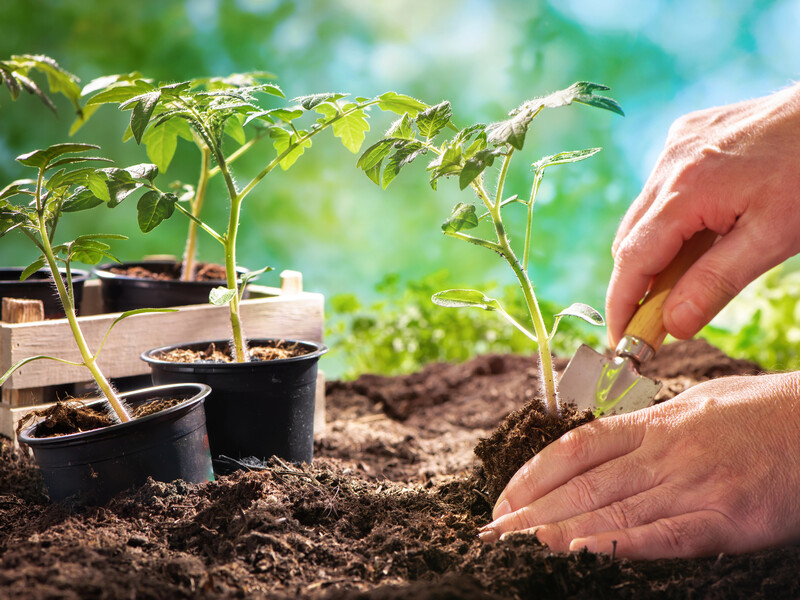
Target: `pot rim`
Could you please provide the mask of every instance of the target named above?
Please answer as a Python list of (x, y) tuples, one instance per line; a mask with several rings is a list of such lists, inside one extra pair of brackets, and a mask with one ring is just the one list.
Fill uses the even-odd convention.
[[(106, 263), (95, 267), (91, 270), (99, 279), (104, 280), (135, 281), (141, 281), (150, 283), (167, 285), (172, 284), (178, 284), (188, 286), (207, 286), (226, 281), (223, 279), (218, 279), (199, 281), (184, 281), (177, 279), (171, 279), (167, 280), (133, 276), (114, 273), (109, 270), (114, 267), (137, 266), (158, 265), (170, 265), (181, 264), (181, 261), (164, 259), (165, 260), (150, 260), (126, 261), (119, 263)], [(243, 267), (237, 267), (237, 274), (242, 275), (248, 274), (249, 270)]]
[(169, 361), (156, 358), (152, 355), (161, 352), (165, 352), (173, 349), (214, 344), (229, 344), (231, 340), (211, 340), (192, 342), (187, 342), (167, 345), (145, 351), (140, 355), (141, 359), (151, 365), (185, 367), (193, 366), (228, 369), (242, 368), (244, 369), (251, 368), (255, 365), (268, 364), (285, 364), (305, 360), (316, 359), (327, 353), (330, 349), (324, 343), (305, 340), (299, 340), (283, 338), (249, 338), (247, 341), (249, 345), (256, 345), (260, 342), (283, 341), (283, 342), (303, 344), (315, 348), (312, 352), (300, 356), (266, 361), (250, 361), (242, 363), (234, 362), (228, 363), (206, 362), (199, 362), (185, 363)]
[[(51, 270), (48, 268), (42, 268), (33, 273), (47, 273), (48, 279), (33, 279), (30, 277), (24, 281), (20, 281), (18, 277), (15, 279), (3, 279), (0, 276), (0, 281), (4, 285), (29, 285), (35, 283), (49, 283), (52, 281)], [(91, 277), (90, 271), (83, 269), (77, 269), (71, 268), (72, 277), (73, 283), (78, 282), (84, 282)], [(4, 266), (0, 268), (0, 275), (4, 272), (15, 273), (19, 275), (24, 271), (26, 267), (10, 267)], [(66, 275), (66, 268), (59, 268), (59, 272)]]
[[(53, 437), (37, 438), (32, 436), (33, 430), (38, 426), (38, 422), (30, 425), (17, 435), (19, 442), (32, 446), (54, 446), (86, 443), (91, 438), (107, 435), (113, 436), (126, 429), (138, 426), (143, 426), (155, 419), (168, 417), (175, 413), (191, 409), (195, 404), (204, 402), (206, 397), (211, 393), (211, 388), (207, 384), (192, 382), (181, 383), (167, 384), (132, 390), (119, 394), (123, 399), (133, 396), (159, 393), (164, 391), (185, 388), (195, 388), (195, 393), (182, 403), (149, 415), (123, 423), (117, 423), (112, 425), (91, 430)], [(97, 398), (86, 402), (87, 406), (108, 401), (104, 399)]]

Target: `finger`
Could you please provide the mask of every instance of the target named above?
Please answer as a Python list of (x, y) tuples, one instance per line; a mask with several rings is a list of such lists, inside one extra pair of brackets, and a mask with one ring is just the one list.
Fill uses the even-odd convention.
[(669, 485), (660, 485), (637, 494), (628, 496), (599, 508), (564, 520), (538, 524), (537, 536), (540, 541), (546, 544), (554, 551), (569, 551), (572, 540), (609, 531), (623, 530), (651, 523), (658, 520), (683, 514), (691, 503), (687, 498), (687, 494), (676, 494)]
[(610, 344), (615, 345), (623, 335), (625, 329), (654, 277), (663, 271), (677, 255), (684, 243), (696, 233), (706, 229), (702, 217), (687, 204), (686, 195), (680, 197), (674, 194), (674, 198), (654, 204), (646, 216), (641, 220), (618, 248), (606, 298), (606, 313)]
[[(485, 530), (493, 529), (498, 536), (507, 532), (552, 524), (557, 524), (584, 515), (591, 514), (617, 502), (636, 497), (640, 494), (657, 486), (656, 469), (650, 468), (633, 452), (617, 459), (610, 461), (577, 476), (535, 501), (515, 511), (499, 517), (487, 526)], [(576, 532), (567, 540), (567, 544), (580, 533)], [(650, 504), (655, 505), (656, 501), (651, 499)], [(605, 516), (606, 512), (601, 512), (599, 516)], [(615, 516), (624, 516), (623, 512)]]
[(517, 471), (499, 497), (493, 512), (494, 519), (515, 511), (535, 501), (583, 472), (639, 448), (645, 431), (637, 416), (626, 414), (596, 420), (570, 431), (541, 451)]
[(686, 272), (676, 284), (665, 303), (663, 320), (667, 332), (679, 339), (685, 339), (693, 336), (704, 326), (748, 284), (763, 273), (787, 259), (792, 252), (780, 251), (783, 246), (774, 243), (771, 237), (760, 232), (757, 227), (750, 227), (746, 221), (723, 237)]
[(641, 526), (604, 532), (572, 540), (569, 546), (570, 551), (577, 551), (585, 548), (592, 552), (610, 554), (631, 559), (686, 558), (707, 556), (724, 551), (736, 551), (735, 540), (741, 537), (741, 533), (728, 517), (717, 511), (704, 510), (658, 520)]

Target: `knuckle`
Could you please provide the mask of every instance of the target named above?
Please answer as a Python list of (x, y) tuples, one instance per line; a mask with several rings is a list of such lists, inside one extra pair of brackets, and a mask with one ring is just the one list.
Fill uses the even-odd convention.
[(747, 282), (743, 281), (737, 276), (738, 270), (730, 268), (721, 268), (720, 265), (712, 265), (708, 266), (698, 265), (697, 267), (698, 271), (697, 275), (699, 280), (705, 282), (704, 289), (725, 295), (726, 297), (731, 298), (739, 293), (745, 286)]
[(596, 494), (594, 485), (590, 478), (583, 475), (579, 475), (571, 480), (567, 485), (567, 496), (571, 501), (576, 509), (583, 511), (587, 511), (595, 508)]
[(535, 528), (535, 534), (537, 539), (542, 543), (546, 545), (553, 551), (564, 551), (568, 549), (568, 546), (571, 541), (571, 536), (567, 535), (564, 526), (560, 523), (552, 523)]
[(686, 546), (691, 545), (691, 539), (687, 539), (682, 527), (672, 519), (663, 519), (653, 523), (656, 532), (667, 551), (671, 555), (676, 556), (691, 549)]
[(613, 502), (603, 509), (605, 519), (607, 520), (614, 529), (627, 529), (631, 526), (632, 520), (629, 514), (629, 508), (622, 502)]
[(591, 436), (588, 432), (588, 427), (580, 427), (571, 430), (562, 436), (559, 440), (560, 447), (562, 452), (579, 463), (583, 463), (590, 459), (594, 453), (591, 442)]

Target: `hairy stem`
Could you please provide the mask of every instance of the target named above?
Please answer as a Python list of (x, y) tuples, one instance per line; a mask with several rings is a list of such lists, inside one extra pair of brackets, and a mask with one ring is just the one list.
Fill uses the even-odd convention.
[(80, 328), (78, 321), (72, 296), (68, 291), (60, 272), (53, 252), (43, 214), (39, 213), (37, 223), (42, 242), (45, 258), (51, 271), (56, 288), (73, 336), (82, 358), (83, 362), (121, 422), (126, 422), (132, 420), (122, 402), (107, 379), (100, 370), (96, 362), (96, 358), (91, 352)]

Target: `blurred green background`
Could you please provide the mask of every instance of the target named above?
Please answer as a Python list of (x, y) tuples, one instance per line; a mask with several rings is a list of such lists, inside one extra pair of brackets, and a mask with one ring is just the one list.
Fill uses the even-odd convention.
[[(137, 70), (162, 82), (254, 70), (271, 70), (288, 97), (339, 90), (368, 97), (392, 89), (431, 103), (451, 100), (457, 125), (498, 120), (523, 101), (585, 79), (609, 85), (626, 112), (625, 118), (580, 106), (547, 113), (535, 121), (525, 145), (526, 164), (557, 151), (602, 146), (605, 151), (583, 163), (551, 170), (544, 179), (535, 214), (532, 278), (540, 296), (558, 307), (580, 300), (601, 309), (611, 267), (610, 246), (618, 222), (644, 182), (659, 153), (672, 120), (689, 111), (763, 95), (787, 85), (798, 76), (800, 1), (692, 0), (625, 2), (618, 0), (393, 0), (382, 2), (359, 0), (142, 0), (122, 3), (103, 0), (6, 0), (0, 4), (0, 58), (22, 53), (48, 54), (85, 83), (98, 76)], [(289, 171), (272, 173), (248, 199), (239, 248), (241, 264), (303, 271), (306, 289), (326, 294), (332, 340), (344, 348), (322, 367), (333, 377), (362, 371), (412, 370), (431, 358), (463, 358), (472, 351), (502, 350), (506, 333), (502, 328), (477, 339), (459, 332), (483, 320), (484, 315), (448, 316), (437, 326), (405, 316), (410, 305), (428, 314), (427, 298), (432, 287), (478, 287), (491, 281), (499, 290), (513, 282), (509, 270), (494, 254), (442, 236), (439, 227), (457, 201), (473, 201), (452, 182), (442, 182), (434, 194), (418, 164), (383, 192), (355, 168), (356, 158), (328, 133)], [(14, 159), (18, 154), (68, 139), (71, 106), (58, 96), (59, 118), (29, 96), (12, 103), (6, 90), (0, 90), (0, 182), (24, 176)], [(133, 205), (92, 212), (90, 230), (125, 233), (132, 240), (115, 245), (116, 256), (131, 260), (150, 254), (180, 254), (186, 223), (179, 215), (147, 236), (138, 232)], [(106, 106), (73, 140), (100, 144), (109, 157), (126, 164), (146, 161), (145, 149), (120, 141), (129, 115)], [(742, 354), (763, 339), (757, 326), (776, 312), (751, 302), (728, 310), (711, 333), (719, 345)], [(425, 352), (408, 364), (390, 356), (391, 327), (408, 327), (430, 332), (442, 325), (435, 341), (453, 352)], [(195, 180), (196, 150), (184, 141), (162, 182)], [(4, 265), (24, 265), (36, 258), (33, 249), (11, 236), (0, 245)], [(275, 152), (269, 144), (235, 165), (242, 178), (255, 173)], [(523, 168), (511, 174), (505, 191), (527, 195), (530, 174)], [(374, 112), (366, 144), (377, 139), (393, 117)], [(201, 238), (201, 259), (220, 261), (217, 245)], [(211, 199), (211, 222), (222, 224), (226, 218), (226, 206)], [(63, 236), (84, 231), (79, 220), (63, 223)], [(750, 338), (731, 338), (724, 329), (739, 331), (750, 324)], [(772, 366), (789, 367), (795, 353), (788, 352)], [(367, 352), (356, 361), (357, 348), (348, 346), (361, 340)], [(260, 283), (277, 285), (276, 273), (263, 276)], [(512, 349), (525, 352), (524, 344), (507, 342)], [(394, 343), (394, 351), (408, 351), (408, 344)], [(388, 350), (382, 358), (369, 348)]]

